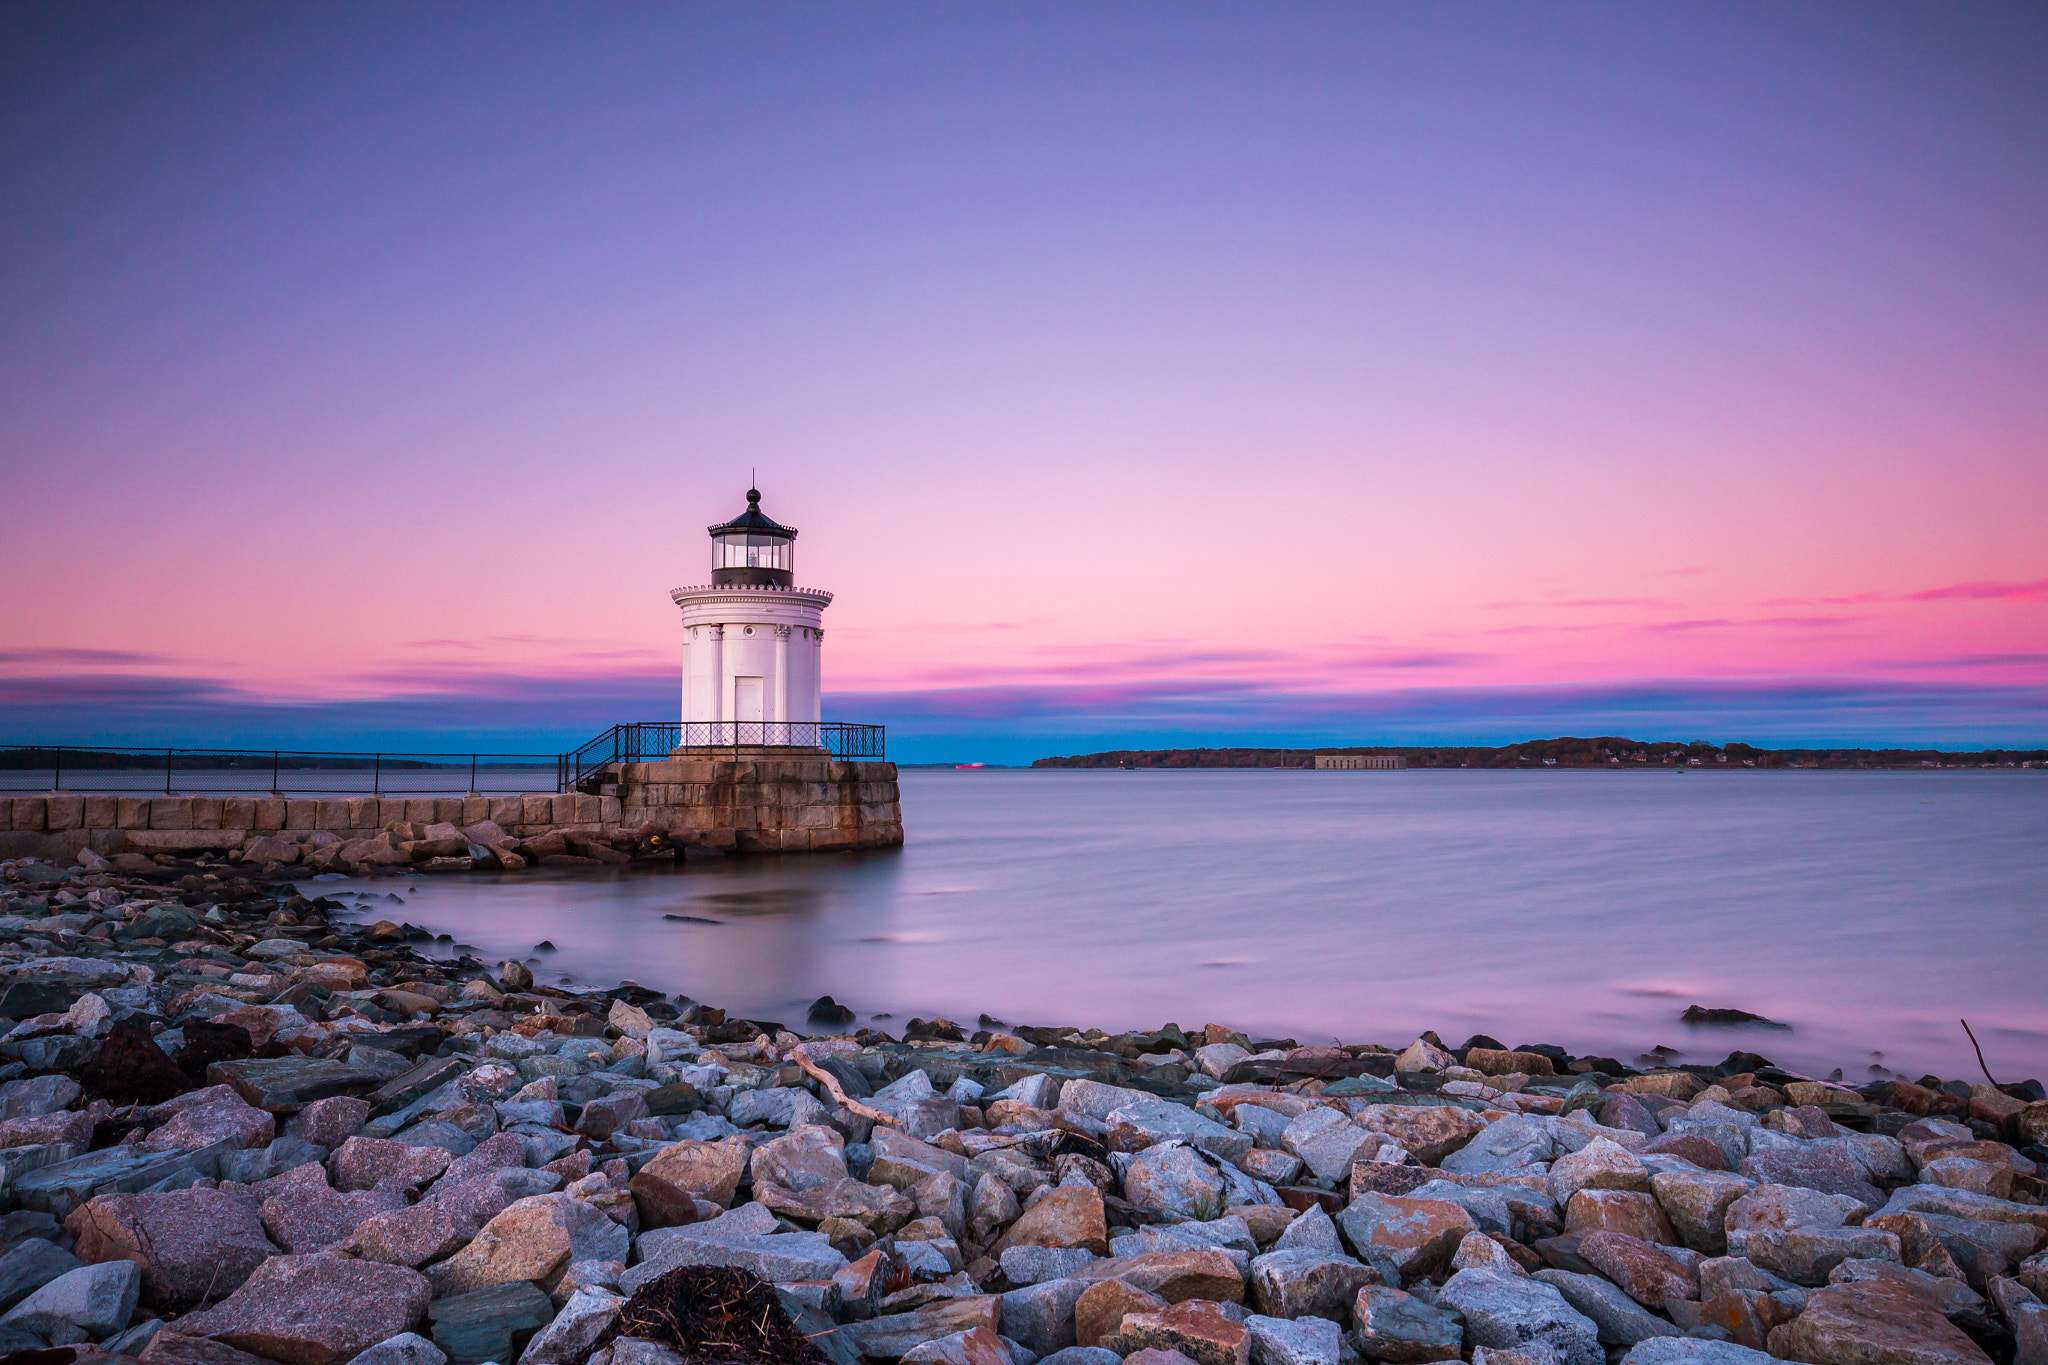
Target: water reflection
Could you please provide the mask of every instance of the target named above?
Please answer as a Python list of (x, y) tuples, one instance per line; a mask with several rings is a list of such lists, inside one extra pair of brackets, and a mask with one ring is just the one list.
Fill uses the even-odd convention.
[[(1633, 1058), (1663, 1046), (1695, 1061), (1749, 1048), (1805, 1070), (1976, 1072), (1956, 1019), (1967, 1013), (1999, 1078), (2048, 1073), (2048, 927), (2048, 783), (2035, 774), (1669, 774), (908, 772), (903, 775), (909, 846), (893, 853), (755, 859), (681, 867), (413, 880), (404, 908), (366, 901), (365, 914), (397, 916), (478, 945), (492, 961), (553, 940), (544, 975), (609, 986), (623, 977), (752, 1016), (798, 1023), (809, 1000), (828, 993), (861, 1012), (1126, 1027), (1215, 1021), (1304, 1041), (1406, 1041), (1423, 1027)], [(1681, 1025), (1686, 1005), (1741, 1008), (1794, 1026), (1790, 1033)]]

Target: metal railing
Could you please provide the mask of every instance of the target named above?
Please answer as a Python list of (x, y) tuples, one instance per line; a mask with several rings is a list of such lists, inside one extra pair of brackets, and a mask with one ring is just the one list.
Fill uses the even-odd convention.
[(609, 764), (663, 758), (679, 747), (710, 751), (768, 747), (823, 751), (835, 759), (882, 758), (885, 754), (885, 727), (834, 722), (654, 722), (617, 725), (569, 753), (482, 753), (378, 752), (60, 745), (0, 745), (0, 793), (62, 791), (120, 794), (257, 793), (280, 795), (409, 795), (512, 794), (572, 791)]
[(551, 753), (449, 753), (110, 747), (67, 745), (0, 745), (0, 791), (65, 791), (108, 794), (257, 793), (280, 795), (435, 795), (540, 793), (558, 791), (559, 755)]
[(657, 722), (620, 724), (560, 758), (560, 791), (572, 790), (612, 763), (660, 760), (677, 748), (711, 751), (763, 747), (822, 750), (835, 759), (882, 759), (886, 748), (884, 726), (831, 722), (728, 721), (724, 722)]

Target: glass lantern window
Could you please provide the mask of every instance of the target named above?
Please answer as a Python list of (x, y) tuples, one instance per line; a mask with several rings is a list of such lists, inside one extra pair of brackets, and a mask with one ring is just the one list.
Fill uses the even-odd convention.
[(793, 543), (786, 538), (755, 534), (715, 537), (714, 569), (751, 568), (793, 571)]

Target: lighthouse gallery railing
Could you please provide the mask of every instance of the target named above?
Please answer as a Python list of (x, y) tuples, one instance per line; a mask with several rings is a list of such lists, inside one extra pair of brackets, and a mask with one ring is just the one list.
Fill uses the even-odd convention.
[(771, 747), (822, 749), (834, 759), (881, 759), (885, 757), (885, 726), (835, 722), (724, 721), (720, 722), (653, 722), (620, 724), (560, 758), (560, 790), (569, 790), (611, 763), (660, 760), (677, 748), (708, 750)]

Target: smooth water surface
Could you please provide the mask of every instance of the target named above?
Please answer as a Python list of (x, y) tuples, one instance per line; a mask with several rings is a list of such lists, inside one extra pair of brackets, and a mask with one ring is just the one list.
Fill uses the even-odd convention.
[[(1739, 1047), (1809, 1072), (1979, 1074), (1958, 1019), (1969, 1018), (2000, 1081), (2048, 1072), (2048, 775), (2029, 773), (1624, 773), (980, 770), (902, 773), (906, 847), (889, 853), (746, 859), (671, 871), (577, 872), (379, 882), (364, 909), (451, 933), (489, 958), (526, 957), (542, 938), (559, 946), (534, 958), (540, 980), (610, 985), (622, 978), (800, 1027), (806, 1004), (826, 992), (868, 1015), (925, 1015), (1118, 1028), (1219, 1022), (1271, 1036), (1401, 1045), (1431, 1027), (1455, 1045), (1472, 1032), (1631, 1059), (1658, 1044), (1712, 1061)], [(1791, 1031), (1687, 1028), (1677, 1018), (1692, 1003), (1743, 1008), (1792, 1025)]]

